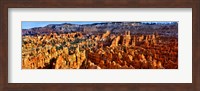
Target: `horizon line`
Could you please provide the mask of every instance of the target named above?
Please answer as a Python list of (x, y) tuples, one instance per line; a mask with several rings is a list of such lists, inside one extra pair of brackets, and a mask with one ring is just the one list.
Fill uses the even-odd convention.
[[(99, 23), (106, 23), (110, 21), (104, 21), (106, 22), (101, 21), (103, 22), (90, 21), (86, 22), (82, 21), (78, 22), (70, 22), (56, 21), (22, 21), (21, 24), (21, 29), (29, 29), (33, 28), (46, 27), (44, 26), (55, 24), (55, 25), (58, 24), (66, 24), (64, 23), (79, 25), (85, 25)], [(150, 23), (162, 23), (167, 24), (175, 22), (178, 22), (176, 21), (133, 21), (134, 24), (134, 22), (137, 23), (135, 22)], [(122, 21), (111, 21), (114, 22), (124, 22)], [(126, 21), (129, 22), (133, 22), (131, 21)]]

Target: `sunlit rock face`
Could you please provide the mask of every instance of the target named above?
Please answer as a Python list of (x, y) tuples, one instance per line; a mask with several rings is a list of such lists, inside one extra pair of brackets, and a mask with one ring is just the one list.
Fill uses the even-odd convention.
[(105, 31), (107, 32), (103, 34), (101, 39), (105, 39), (110, 35), (110, 31)]
[(118, 46), (120, 38), (120, 36), (118, 36), (115, 38), (114, 39), (112, 42), (110, 47), (114, 47)]
[[(64, 32), (54, 32), (47, 34), (29, 35), (25, 32), (22, 38), (22, 68), (25, 69), (178, 69), (178, 42), (177, 31), (175, 25), (167, 25), (166, 24), (167, 28), (162, 27), (165, 25), (154, 27), (157, 25), (142, 25), (138, 24), (120, 23), (110, 23), (106, 24), (96, 24), (89, 26), (82, 26), (83, 28), (79, 26), (71, 25), (62, 26), (62, 25), (56, 27), (52, 25), (44, 28), (43, 29), (52, 28), (58, 30), (60, 29)], [(77, 31), (75, 27), (80, 27)], [(115, 26), (124, 26), (120, 28)], [(105, 28), (105, 26), (109, 26), (109, 28)], [(167, 29), (167, 33), (163, 30)], [(37, 28), (35, 30), (42, 30)], [(101, 32), (100, 29), (104, 29)], [(29, 32), (33, 34), (35, 32)], [(114, 27), (117, 29), (112, 29)], [(119, 31), (121, 29), (124, 31)], [(135, 30), (140, 29), (137, 31)]]
[(129, 46), (129, 43), (131, 39), (130, 32), (131, 31), (126, 31), (123, 37), (123, 41), (122, 45)]

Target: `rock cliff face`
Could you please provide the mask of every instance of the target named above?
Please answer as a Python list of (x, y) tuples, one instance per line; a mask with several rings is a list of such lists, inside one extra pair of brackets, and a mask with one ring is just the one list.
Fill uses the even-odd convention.
[(177, 23), (167, 24), (148, 24), (140, 22), (103, 22), (105, 23), (100, 23), (88, 24), (82, 25), (66, 23), (60, 24), (51, 24), (44, 27), (39, 27), (28, 29), (22, 29), (22, 35), (41, 35), (45, 34), (56, 33), (60, 34), (65, 33), (77, 32), (81, 32), (84, 34), (100, 33), (104, 33), (108, 30), (110, 30), (110, 32), (116, 34), (120, 34), (121, 32), (130, 31), (130, 33), (135, 34), (140, 33), (144, 34), (145, 33), (151, 33), (157, 31), (158, 31), (159, 34), (166, 34), (166, 33), (170, 34), (174, 34), (174, 35), (178, 33), (178, 31), (173, 31), (175, 30), (179, 30), (177, 29), (178, 24)]
[(112, 42), (111, 46), (109, 47), (113, 47), (118, 46), (120, 38), (120, 36), (117, 36)]
[(129, 43), (131, 39), (130, 32), (131, 31), (126, 31), (123, 38), (123, 41), (122, 45), (129, 46)]

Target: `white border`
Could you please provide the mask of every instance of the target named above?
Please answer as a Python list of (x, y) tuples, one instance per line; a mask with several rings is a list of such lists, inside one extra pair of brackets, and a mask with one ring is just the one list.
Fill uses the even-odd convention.
[[(30, 8), (9, 8), (8, 11), (8, 37), (9, 41), (8, 42), (9, 47), (8, 51), (9, 55), (8, 60), (8, 83), (192, 83), (192, 9), (190, 8), (145, 8), (98, 8), (94, 9), (90, 8), (58, 8), (48, 8)], [(150, 69), (144, 70), (140, 69), (128, 70), (116, 69), (118, 70), (93, 70), (89, 69), (83, 70), (21, 70), (21, 21), (179, 21), (178, 40), (178, 47), (179, 47), (178, 51), (179, 69), (175, 70), (154, 70)]]

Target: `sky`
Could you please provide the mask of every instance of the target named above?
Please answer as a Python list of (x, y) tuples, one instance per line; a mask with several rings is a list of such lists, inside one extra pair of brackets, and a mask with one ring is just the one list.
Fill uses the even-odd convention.
[[(65, 23), (78, 24), (82, 25), (83, 24), (89, 24), (98, 23), (102, 23), (100, 22), (84, 22), (86, 21), (80, 22), (64, 22), (50, 21), (22, 21), (22, 29), (28, 29), (36, 27), (43, 27), (50, 24), (60, 24)], [(165, 23), (170, 23), (168, 22), (162, 22)]]
[(22, 24), (22, 29), (27, 29), (37, 27), (43, 27), (50, 24), (59, 24), (66, 23), (77, 24), (81, 24), (79, 25), (84, 24), (89, 24), (98, 23), (102, 23), (100, 22), (58, 22), (44, 21), (23, 21)]

